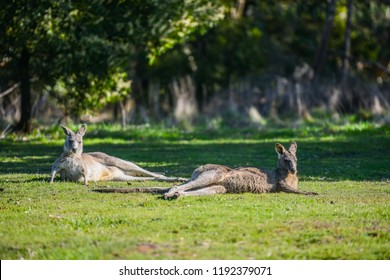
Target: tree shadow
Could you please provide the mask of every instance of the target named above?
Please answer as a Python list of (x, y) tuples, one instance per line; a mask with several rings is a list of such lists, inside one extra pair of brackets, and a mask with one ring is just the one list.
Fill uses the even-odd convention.
[[(194, 170), (199, 166), (208, 163), (220, 164), (232, 167), (249, 166), (266, 168), (271, 170), (275, 168), (277, 161), (277, 156), (274, 150), (274, 143), (268, 142), (249, 143), (245, 142), (206, 143), (192, 142), (184, 143), (175, 141), (155, 142), (144, 141), (130, 144), (122, 144), (104, 143), (85, 145), (85, 152), (100, 151), (133, 162), (150, 171), (163, 173), (167, 176), (177, 176), (189, 178)], [(298, 168), (301, 180), (331, 180), (374, 181), (390, 179), (390, 157), (388, 152), (390, 145), (389, 137), (368, 135), (363, 137), (346, 137), (341, 140), (327, 141), (298, 139), (298, 157), (299, 163)], [(1, 153), (0, 174), (13, 174), (17, 173), (30, 174), (50, 174), (51, 167), (55, 160), (62, 153), (62, 147), (45, 144), (17, 143), (0, 143)], [(43, 180), (34, 177), (32, 181)], [(287, 147), (290, 143), (283, 143)]]

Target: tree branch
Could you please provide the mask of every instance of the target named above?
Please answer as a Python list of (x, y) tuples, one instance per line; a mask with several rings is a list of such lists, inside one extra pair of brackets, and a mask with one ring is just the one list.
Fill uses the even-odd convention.
[(15, 84), (8, 89), (3, 92), (0, 93), (0, 98), (2, 98), (7, 95), (11, 93), (20, 86), (20, 83), (17, 83)]
[(388, 75), (390, 75), (390, 69), (384, 65), (376, 61), (374, 61), (366, 59), (361, 59), (354, 57), (351, 55), (350, 55), (347, 57), (345, 57), (345, 54), (341, 52), (333, 50), (332, 50), (328, 53), (336, 57), (339, 57), (343, 59), (348, 59), (349, 61), (358, 62), (368, 66), (372, 66), (377, 68), (381, 70)]

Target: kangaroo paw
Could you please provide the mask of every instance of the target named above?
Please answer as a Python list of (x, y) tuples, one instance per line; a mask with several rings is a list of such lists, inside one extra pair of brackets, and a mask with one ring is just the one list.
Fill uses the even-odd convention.
[(171, 192), (173, 193), (168, 193), (164, 194), (164, 199), (176, 199), (180, 197), (180, 193), (178, 192)]

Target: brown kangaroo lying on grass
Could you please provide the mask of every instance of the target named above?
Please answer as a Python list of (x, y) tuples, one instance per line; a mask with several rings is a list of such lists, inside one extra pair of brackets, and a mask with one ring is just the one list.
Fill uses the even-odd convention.
[(64, 146), (64, 151), (56, 161), (52, 167), (50, 183), (52, 183), (56, 174), (59, 173), (62, 180), (71, 181), (83, 181), (86, 186), (89, 181), (129, 181), (134, 180), (139, 181), (150, 180), (154, 180), (171, 182), (186, 181), (186, 179), (180, 178), (172, 178), (159, 174), (148, 171), (131, 162), (114, 157), (101, 152), (83, 153), (83, 137), (86, 131), (86, 126), (82, 125), (76, 133), (61, 124), (62, 128), (67, 137)]
[(166, 189), (158, 188), (143, 188), (121, 189), (98, 189), (93, 191), (102, 192), (119, 192), (123, 193), (136, 192), (143, 192), (159, 194), (164, 194), (165, 199), (173, 198), (177, 198), (181, 196), (197, 196), (230, 193), (255, 193), (278, 192), (283, 192), (307, 195), (315, 195), (318, 193), (312, 192), (298, 191), (297, 160), (296, 154), (297, 148), (297, 144), (293, 141), (287, 151), (281, 144), (276, 144), (275, 148), (279, 158), (277, 167), (274, 171), (270, 171), (249, 167), (245, 167), (234, 169), (220, 165), (209, 164), (201, 166), (194, 171), (190, 180), (183, 184)]

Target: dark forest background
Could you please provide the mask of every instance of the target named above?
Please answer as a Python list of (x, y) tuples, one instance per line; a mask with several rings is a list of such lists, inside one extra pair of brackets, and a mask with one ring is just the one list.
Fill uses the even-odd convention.
[(170, 126), (177, 125), (187, 128), (200, 124), (210, 127), (262, 125), (273, 123), (321, 120), (327, 118), (334, 120), (346, 115), (361, 119), (390, 123), (390, 1), (346, 0), (309, 1), (233, 0), (200, 1), (190, 0), (135, 0), (109, 1), (31, 0), (12, 1), (0, 2), (0, 127), (5, 134), (11, 131), (30, 132), (34, 127), (62, 122), (98, 122), (119, 123), (123, 126), (144, 123), (163, 123)]

